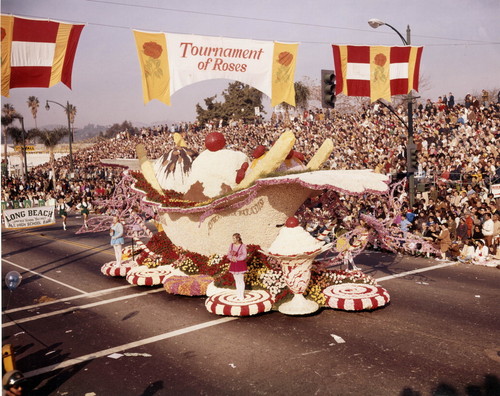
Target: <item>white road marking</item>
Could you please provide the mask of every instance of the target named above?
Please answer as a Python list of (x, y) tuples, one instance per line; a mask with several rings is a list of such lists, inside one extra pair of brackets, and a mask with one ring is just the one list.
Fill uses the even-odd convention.
[(400, 273), (379, 278), (376, 279), (377, 282), (380, 282), (397, 278), (402, 277), (413, 274), (418, 273), (424, 272), (432, 270), (446, 267), (454, 265), (457, 265), (457, 262), (447, 262), (439, 264), (429, 267), (427, 267), (410, 271)]
[(130, 284), (129, 285), (121, 286), (113, 288), (101, 290), (93, 292), (86, 293), (80, 294), (73, 296), (59, 299), (45, 302), (28, 306), (25, 306), (11, 309), (3, 312), (5, 314), (21, 311), (57, 303), (69, 301), (82, 298), (88, 298), (99, 297), (106, 294), (112, 293), (119, 290), (138, 286)]
[(28, 372), (23, 375), (28, 378), (56, 370), (79, 364), (83, 362), (106, 356), (114, 353), (118, 353), (130, 349), (160, 341), (177, 336), (186, 334), (195, 331), (222, 324), (239, 319), (239, 317), (225, 317), (218, 319), (196, 325), (190, 326), (183, 329), (176, 330), (141, 340), (125, 344), (93, 353), (81, 356), (77, 358), (68, 360)]
[(146, 292), (129, 295), (122, 296), (111, 299), (101, 301), (79, 306), (75, 306), (64, 309), (59, 310), (44, 314), (18, 319), (14, 321), (8, 322), (2, 324), (2, 328), (11, 326), (44, 318), (61, 314), (68, 312), (90, 308), (123, 300), (130, 299), (162, 291), (164, 292), (164, 288), (158, 288)]
[(37, 275), (43, 278), (47, 279), (64, 286), (81, 293), (86, 293), (85, 291), (69, 285), (55, 279), (49, 277), (25, 267), (21, 266), (10, 261), (5, 259), (1, 260), (9, 264), (22, 269), (29, 272)]

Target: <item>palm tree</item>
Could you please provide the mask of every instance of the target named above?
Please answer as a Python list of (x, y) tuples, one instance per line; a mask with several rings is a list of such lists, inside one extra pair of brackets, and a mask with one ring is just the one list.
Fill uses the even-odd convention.
[(37, 118), (37, 113), (39, 105), (39, 101), (37, 97), (33, 96), (29, 96), (27, 103), (29, 108), (30, 108), (35, 122), (35, 128), (37, 128), (37, 121), (36, 116)]
[[(8, 127), (6, 130), (8, 135), (12, 138), (13, 142), (17, 146), (23, 146), (19, 153), (21, 160), (21, 164), (23, 171), (23, 173), (26, 168), (24, 162), (24, 151), (25, 147), (24, 145), (26, 141), (33, 138), (36, 134), (37, 129), (32, 129), (28, 131), (24, 137), (23, 129), (16, 127)], [(20, 116), (18, 115), (13, 118), (17, 118)], [(27, 175), (24, 176), (27, 177)]]
[(7, 162), (7, 129), (13, 122), (16, 116), (18, 115), (13, 105), (6, 102), (2, 108), (1, 122), (2, 126), (2, 130), (4, 138), (4, 158)]
[[(71, 125), (71, 129), (73, 132), (74, 128), (74, 123), (77, 111), (76, 108), (77, 107), (73, 105), (68, 103), (67, 107), (65, 110), (69, 117)], [(70, 133), (69, 140), (70, 138), (73, 143), (73, 133)]]
[(53, 186), (56, 186), (54, 163), (55, 163), (54, 148), (59, 144), (63, 137), (67, 135), (68, 131), (64, 128), (60, 127), (55, 129), (49, 130), (46, 129), (42, 130), (37, 130), (35, 134), (38, 139), (49, 151), (50, 156), (49, 159), (49, 163), (51, 167), (53, 178)]

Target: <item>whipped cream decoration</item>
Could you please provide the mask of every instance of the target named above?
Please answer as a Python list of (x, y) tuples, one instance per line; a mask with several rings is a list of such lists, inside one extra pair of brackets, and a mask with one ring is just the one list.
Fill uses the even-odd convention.
[(290, 228), (285, 226), (280, 231), (278, 235), (267, 251), (271, 254), (282, 255), (298, 255), (315, 251), (321, 248), (324, 244), (313, 237), (306, 231), (302, 227), (298, 226)]

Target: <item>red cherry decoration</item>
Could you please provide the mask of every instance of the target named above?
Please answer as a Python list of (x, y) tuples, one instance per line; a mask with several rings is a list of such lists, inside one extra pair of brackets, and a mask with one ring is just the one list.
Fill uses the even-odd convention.
[(294, 154), (294, 150), (293, 149), (291, 150), (290, 151), (286, 158), (287, 160), (291, 159)]
[(265, 146), (261, 145), (260, 145), (256, 147), (252, 153), (252, 157), (256, 159), (262, 156), (266, 151), (266, 150)]
[(299, 222), (297, 218), (295, 217), (290, 217), (286, 220), (285, 225), (286, 227), (291, 228), (297, 227), (299, 224)]
[(224, 148), (226, 144), (226, 142), (225, 138), (223, 134), (219, 132), (210, 132), (205, 138), (205, 147), (209, 150), (213, 152), (218, 151)]
[(305, 158), (304, 154), (300, 153), (301, 152), (294, 151), (293, 157), (294, 155), (294, 157), (302, 162), (306, 161), (305, 160)]
[(244, 170), (245, 171), (248, 169), (249, 165), (249, 163), (248, 162), (244, 162), (241, 167), (240, 169)]
[(237, 171), (236, 178), (235, 180), (238, 185), (244, 178), (245, 176), (245, 170), (241, 169)]

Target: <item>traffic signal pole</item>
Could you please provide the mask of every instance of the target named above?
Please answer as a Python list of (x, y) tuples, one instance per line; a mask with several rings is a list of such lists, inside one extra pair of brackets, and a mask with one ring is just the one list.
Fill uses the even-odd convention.
[(323, 108), (335, 108), (335, 86), (336, 88), (335, 72), (332, 70), (321, 70), (321, 99)]

